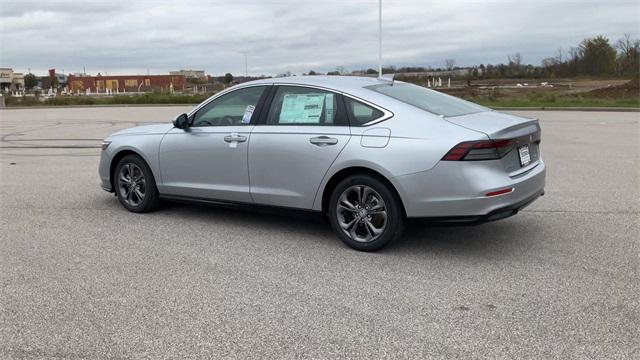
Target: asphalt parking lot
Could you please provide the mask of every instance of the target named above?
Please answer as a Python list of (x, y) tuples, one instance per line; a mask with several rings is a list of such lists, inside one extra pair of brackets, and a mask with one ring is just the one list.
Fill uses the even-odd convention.
[(168, 121), (188, 107), (109, 107), (0, 110), (0, 358), (386, 358), (559, 358), (639, 358), (639, 292), (640, 112), (525, 112), (542, 120), (542, 153), (548, 167), (546, 195), (515, 217), (475, 227), (435, 227), (413, 222), (402, 240), (379, 253), (359, 253), (344, 246), (321, 219), (308, 216), (291, 216), (171, 203), (161, 211), (142, 215), (125, 212), (115, 197), (100, 189), (97, 170), (100, 140), (115, 130), (143, 123)]

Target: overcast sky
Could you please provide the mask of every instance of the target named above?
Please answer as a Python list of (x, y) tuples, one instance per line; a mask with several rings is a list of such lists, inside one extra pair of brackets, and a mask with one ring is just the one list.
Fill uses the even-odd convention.
[[(51, 66), (66, 73), (81, 72), (85, 65), (88, 73), (130, 74), (151, 72), (157, 74), (179, 69), (204, 69), (208, 74), (245, 73), (243, 52), (247, 54), (249, 73), (273, 75), (284, 72), (301, 73), (311, 69), (324, 72), (332, 70), (341, 65), (347, 70), (377, 67), (378, 41), (378, 0), (254, 1), (164, 1), (160, 0), (96, 1), (24, 1), (0, 0), (0, 66), (42, 74)], [(453, 58), (459, 66), (505, 62), (508, 54), (520, 52), (524, 63), (539, 64), (543, 58), (553, 56), (559, 47), (567, 50), (585, 38), (602, 34), (614, 41), (627, 32), (637, 39), (640, 32), (640, 7), (637, 1), (544, 0), (532, 1), (403, 1), (383, 0), (383, 64), (400, 66), (409, 65), (443, 67), (445, 58)]]

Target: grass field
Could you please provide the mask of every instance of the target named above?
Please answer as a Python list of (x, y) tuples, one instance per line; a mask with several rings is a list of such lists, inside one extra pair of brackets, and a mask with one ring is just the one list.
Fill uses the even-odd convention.
[(526, 98), (522, 99), (516, 98), (496, 98), (498, 99), (466, 97), (465, 99), (491, 108), (551, 108), (590, 107), (607, 107), (630, 108), (640, 108), (640, 100), (624, 99), (604, 99), (582, 98), (572, 98), (546, 99)]
[[(638, 80), (612, 79), (557, 79), (553, 80), (513, 79), (484, 79), (471, 81), (460, 80), (452, 81), (452, 87), (442, 87), (437, 90), (493, 108), (540, 108), (601, 107), (640, 108), (640, 92)], [(7, 107), (85, 105), (174, 104), (198, 104), (212, 94), (177, 94), (147, 93), (140, 95), (89, 96), (59, 96), (41, 101), (33, 97), (6, 97), (5, 102)], [(427, 80), (415, 79), (403, 79), (425, 86)]]
[(33, 97), (23, 97), (25, 98), (10, 97), (6, 98), (6, 105), (11, 107), (28, 106), (54, 106), (77, 105), (118, 105), (141, 104), (197, 104), (205, 100), (210, 95), (172, 94), (147, 93), (140, 95), (126, 95), (104, 96), (59, 96), (40, 101)]
[[(472, 83), (458, 84), (449, 88), (442, 88), (441, 91), (459, 97), (490, 107), (533, 108), (606, 107), (640, 108), (640, 89), (638, 80), (610, 79), (568, 79), (541, 81), (536, 81), (521, 79), (501, 79), (499, 80), (485, 80)], [(545, 83), (544, 87), (541, 83)]]

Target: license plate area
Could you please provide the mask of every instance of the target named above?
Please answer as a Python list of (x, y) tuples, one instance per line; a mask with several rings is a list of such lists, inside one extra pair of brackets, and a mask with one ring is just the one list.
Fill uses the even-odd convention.
[(525, 167), (531, 163), (531, 157), (529, 149), (529, 144), (518, 147), (518, 151), (520, 163), (521, 167)]

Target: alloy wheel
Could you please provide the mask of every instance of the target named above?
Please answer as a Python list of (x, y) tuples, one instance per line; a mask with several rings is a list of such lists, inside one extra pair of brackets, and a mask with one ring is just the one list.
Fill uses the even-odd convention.
[(144, 201), (146, 193), (146, 182), (143, 171), (135, 163), (125, 163), (120, 169), (118, 177), (118, 186), (121, 197), (126, 204), (133, 207), (137, 207)]
[(360, 242), (370, 242), (376, 240), (383, 233), (387, 223), (387, 210), (385, 203), (380, 194), (370, 187), (365, 185), (355, 185), (346, 189), (339, 197), (336, 210), (338, 223), (344, 233), (354, 240)]

